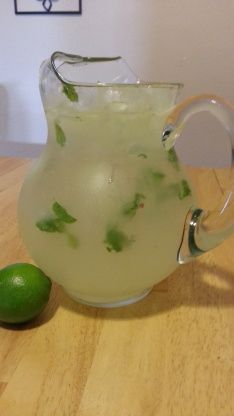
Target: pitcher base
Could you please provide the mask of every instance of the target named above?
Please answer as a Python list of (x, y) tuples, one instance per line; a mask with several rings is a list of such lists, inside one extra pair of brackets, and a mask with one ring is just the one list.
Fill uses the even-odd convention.
[(136, 303), (137, 302), (143, 299), (149, 294), (152, 289), (153, 288), (149, 288), (137, 295), (126, 299), (114, 302), (96, 302), (83, 299), (78, 296), (80, 295), (75, 293), (77, 292), (66, 291), (68, 290), (64, 289), (65, 291), (68, 295), (70, 297), (77, 302), (86, 305), (94, 307), (105, 308), (116, 308), (125, 306)]

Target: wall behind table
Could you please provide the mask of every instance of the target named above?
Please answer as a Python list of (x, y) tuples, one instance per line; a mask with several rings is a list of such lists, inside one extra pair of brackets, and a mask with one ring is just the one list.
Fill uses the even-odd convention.
[[(2, 0), (0, 14), (0, 140), (43, 143), (46, 141), (46, 124), (38, 90), (38, 70), (41, 62), (55, 50), (60, 50), (88, 55), (121, 55), (127, 58), (131, 67), (144, 79), (153, 80), (183, 82), (185, 87), (180, 98), (205, 91), (220, 94), (234, 101), (234, 49), (233, 45), (234, 33), (234, 2), (230, 0), (154, 0), (98, 0), (83, 0), (83, 13), (79, 16), (14, 15), (13, 1)], [(200, 118), (198, 122), (193, 121), (186, 131), (186, 135), (195, 137), (191, 146), (187, 150), (188, 156), (198, 152), (199, 139), (208, 121)], [(215, 139), (218, 129), (223, 134), (219, 126), (215, 122), (213, 126), (209, 126), (209, 132), (214, 138), (212, 143), (207, 141), (203, 150), (198, 156), (202, 158), (212, 145), (221, 151), (219, 141)], [(186, 152), (187, 141), (182, 142)]]

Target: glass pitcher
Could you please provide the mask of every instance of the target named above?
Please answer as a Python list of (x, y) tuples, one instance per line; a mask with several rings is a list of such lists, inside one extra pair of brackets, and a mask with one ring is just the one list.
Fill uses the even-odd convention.
[(232, 148), (233, 138), (234, 108), (222, 98), (209, 95), (192, 97), (175, 107), (176, 99), (183, 85), (172, 83), (127, 82), (118, 79), (111, 83), (102, 81), (103, 72), (99, 71), (95, 83), (79, 82), (83, 66), (95, 68), (100, 64), (118, 62), (120, 58), (88, 58), (56, 52), (42, 64), (40, 75), (40, 90), (48, 125), (48, 138), (46, 146), (39, 159), (32, 166), (23, 184), (19, 200), (19, 224), (22, 237), (32, 258), (45, 273), (62, 286), (73, 299), (91, 305), (105, 307), (121, 306), (142, 299), (154, 285), (170, 274), (177, 266), (217, 245), (233, 232), (234, 215), (233, 206), (233, 177), (229, 189), (213, 211), (207, 212), (197, 205), (192, 187), (177, 157), (174, 146), (186, 120), (197, 111), (208, 110), (216, 116), (230, 135)]

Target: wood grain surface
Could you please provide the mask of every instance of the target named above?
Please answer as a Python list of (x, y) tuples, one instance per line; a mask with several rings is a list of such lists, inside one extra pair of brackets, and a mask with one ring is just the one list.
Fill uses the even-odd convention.
[[(0, 325), (0, 416), (182, 416), (234, 416), (234, 238), (230, 238), (219, 247), (188, 264), (180, 267), (170, 276), (154, 288), (147, 298), (131, 306), (109, 310), (91, 308), (80, 305), (68, 298), (59, 287), (54, 284), (49, 304), (41, 315), (33, 322), (19, 326)], [(22, 159), (1, 158), (0, 163), (0, 267), (16, 262), (31, 261), (19, 236), (17, 224), (17, 200), (20, 187), (30, 162)], [(219, 180), (220, 173), (201, 171), (199, 177), (195, 174), (195, 181), (200, 182), (205, 196), (211, 198), (223, 190)]]

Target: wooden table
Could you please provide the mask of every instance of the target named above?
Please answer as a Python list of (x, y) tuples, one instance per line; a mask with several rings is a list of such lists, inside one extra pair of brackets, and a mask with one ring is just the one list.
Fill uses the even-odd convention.
[[(55, 285), (48, 305), (42, 314), (31, 323), (20, 326), (0, 326), (0, 416), (196, 416), (234, 416), (234, 239), (230, 238), (223, 245), (190, 264), (182, 266), (154, 289), (146, 299), (134, 305), (119, 309), (105, 310), (81, 306), (70, 299)], [(16, 211), (18, 192), (30, 161), (2, 158), (0, 162), (0, 268), (12, 262), (31, 261), (18, 234)], [(206, 192), (213, 188), (207, 184)]]

